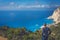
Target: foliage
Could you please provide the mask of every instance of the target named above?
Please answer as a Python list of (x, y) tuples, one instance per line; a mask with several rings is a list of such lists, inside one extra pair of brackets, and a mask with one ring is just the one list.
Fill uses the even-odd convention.
[[(4, 26), (0, 27), (0, 34), (1, 36), (5, 35), (6, 36), (3, 36), (8, 38), (8, 40), (41, 40), (42, 36), (42, 30), (41, 29), (36, 31), (37, 32), (32, 32), (25, 29), (27, 28), (8, 28), (8, 26)], [(56, 27), (53, 25), (52, 24), (50, 28), (52, 32), (50, 36), (49, 34), (49, 40), (60, 40), (60, 23), (56, 25), (59, 25)], [(1, 35), (1, 34), (2, 34), (3, 35)]]

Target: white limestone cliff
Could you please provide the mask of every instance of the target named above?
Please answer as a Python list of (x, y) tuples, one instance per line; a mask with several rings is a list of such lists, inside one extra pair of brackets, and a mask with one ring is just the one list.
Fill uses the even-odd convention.
[(52, 16), (48, 17), (48, 19), (52, 19), (57, 23), (59, 23), (60, 21), (60, 7), (58, 8), (54, 11)]

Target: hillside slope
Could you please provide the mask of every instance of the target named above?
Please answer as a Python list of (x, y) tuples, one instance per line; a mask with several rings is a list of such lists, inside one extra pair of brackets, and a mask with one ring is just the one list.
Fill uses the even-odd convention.
[[(27, 30), (24, 28), (6, 28), (9, 26), (4, 26), (0, 27), (0, 36), (2, 36), (8, 38), (8, 40), (42, 40), (42, 30), (41, 29), (36, 31), (37, 32), (32, 32)], [(52, 32), (50, 36), (49, 35), (49, 40), (60, 40), (60, 23), (56, 24), (58, 26), (56, 27), (53, 25), (50, 26), (50, 28)], [(4, 39), (3, 37), (2, 40)]]

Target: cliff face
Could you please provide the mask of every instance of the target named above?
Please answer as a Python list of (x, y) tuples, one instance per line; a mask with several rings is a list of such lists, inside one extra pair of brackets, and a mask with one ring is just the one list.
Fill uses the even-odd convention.
[(52, 16), (51, 16), (47, 18), (52, 19), (57, 23), (59, 23), (60, 21), (60, 7), (58, 8), (54, 11)]

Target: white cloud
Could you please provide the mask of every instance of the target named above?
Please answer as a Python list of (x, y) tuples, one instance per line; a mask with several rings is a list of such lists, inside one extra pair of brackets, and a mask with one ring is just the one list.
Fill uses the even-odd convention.
[(12, 5), (16, 4), (13, 2), (8, 3), (11, 5)]
[(8, 10), (12, 9), (10, 10), (15, 9), (30, 9), (35, 8), (33, 9), (38, 8), (45, 8), (47, 6), (43, 5), (18, 5), (12, 6), (14, 5), (10, 6), (11, 5), (7, 6), (0, 7), (2, 9), (10, 9)]
[(46, 6), (48, 5), (18, 5), (17, 8), (48, 8), (49, 6), (50, 5)]
[[(24, 3), (19, 4), (14, 3), (16, 2), (10, 2), (9, 5), (4, 6), (0, 7), (0, 10), (18, 10), (31, 9), (40, 9), (51, 8), (52, 6), (52, 5), (46, 4), (32, 4), (28, 5), (27, 3), (23, 4)], [(54, 6), (52, 7), (56, 7), (60, 6), (60, 5), (53, 5)]]
[(55, 5), (55, 7), (59, 7), (60, 5)]

